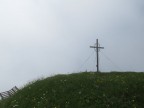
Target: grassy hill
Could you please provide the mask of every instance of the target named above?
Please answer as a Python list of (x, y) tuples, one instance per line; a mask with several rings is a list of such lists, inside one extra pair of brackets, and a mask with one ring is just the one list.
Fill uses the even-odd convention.
[(52, 77), (51, 77), (44, 79), (38, 80), (26, 86), (13, 96), (5, 100), (1, 101), (0, 102), (0, 108), (144, 108), (144, 73), (137, 73), (127, 72), (123, 73), (117, 72), (107, 73), (103, 73), (83, 72), (85, 73), (81, 73), (66, 75), (59, 75)]

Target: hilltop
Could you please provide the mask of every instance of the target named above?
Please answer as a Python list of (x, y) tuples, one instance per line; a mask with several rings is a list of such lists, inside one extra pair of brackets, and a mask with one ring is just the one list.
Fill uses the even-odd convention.
[(58, 75), (44, 79), (40, 79), (36, 81), (30, 83), (20, 90), (14, 95), (6, 100), (0, 101), (0, 108), (144, 108), (144, 73), (140, 73), (128, 72), (123, 73), (119, 72), (105, 73), (84, 72), (82, 73), (78, 73), (66, 75)]

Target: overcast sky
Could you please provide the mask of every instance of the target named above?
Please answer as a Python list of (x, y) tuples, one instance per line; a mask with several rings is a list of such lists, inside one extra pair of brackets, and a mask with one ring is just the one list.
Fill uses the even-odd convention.
[(84, 71), (96, 71), (95, 62), (96, 61), (95, 56), (94, 49), (90, 49), (89, 46), (94, 45), (97, 38), (98, 38), (101, 46), (106, 47), (100, 53), (100, 70), (105, 72), (114, 71), (144, 71), (144, 0), (0, 0), (0, 92), (11, 89), (14, 85), (20, 87), (32, 80), (42, 77), (45, 77), (57, 74), (70, 73)]

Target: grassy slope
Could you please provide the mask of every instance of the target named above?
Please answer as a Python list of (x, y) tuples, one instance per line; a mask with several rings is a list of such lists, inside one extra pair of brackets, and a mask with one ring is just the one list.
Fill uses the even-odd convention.
[(59, 75), (52, 77), (46, 78), (48, 79), (39, 80), (33, 83), (28, 85), (25, 87), (12, 97), (6, 100), (2, 101), (0, 101), (0, 108), (144, 108), (144, 73), (94, 73), (96, 74), (89, 72), (91, 73), (82, 73), (67, 75)]

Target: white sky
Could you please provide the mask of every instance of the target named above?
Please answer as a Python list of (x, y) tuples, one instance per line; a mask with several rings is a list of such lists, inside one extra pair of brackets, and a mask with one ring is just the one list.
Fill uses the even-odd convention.
[[(45, 77), (61, 73), (69, 73), (83, 71), (87, 70), (90, 71), (96, 71), (95, 62), (95, 54), (91, 55), (94, 50), (89, 48), (90, 45), (94, 45), (96, 39), (99, 38), (99, 43), (106, 48), (103, 50), (101, 50), (100, 57), (101, 71), (115, 71), (113, 70), (122, 71), (144, 71), (144, 19), (144, 0), (0, 0), (0, 73), (1, 71), (0, 80), (0, 92), (10, 89), (15, 85), (20, 87), (30, 81), (41, 77)], [(86, 59), (90, 56), (90, 59)]]

